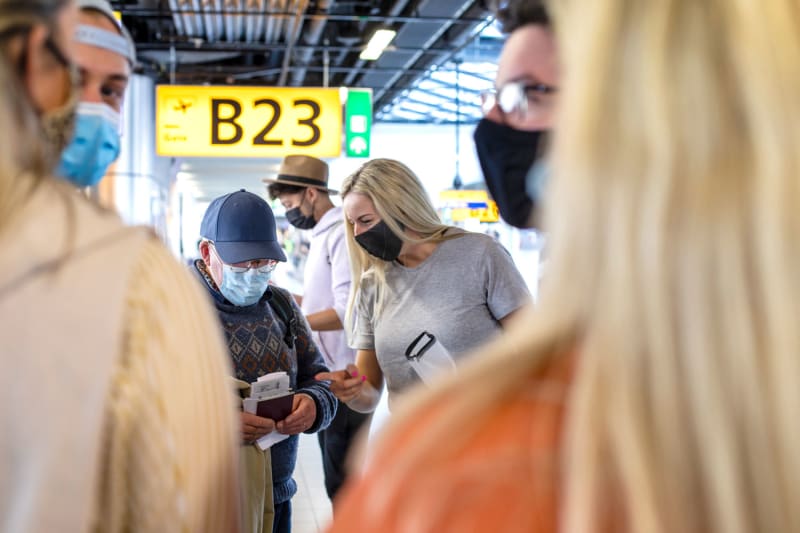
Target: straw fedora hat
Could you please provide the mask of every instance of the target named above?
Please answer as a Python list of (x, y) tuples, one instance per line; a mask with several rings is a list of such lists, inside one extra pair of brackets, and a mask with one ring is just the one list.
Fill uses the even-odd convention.
[(277, 176), (263, 179), (261, 180), (266, 183), (279, 183), (296, 186), (317, 188), (326, 191), (331, 194), (338, 194), (338, 191), (328, 188), (328, 167), (327, 163), (314, 157), (303, 155), (289, 155), (284, 158), (280, 166)]

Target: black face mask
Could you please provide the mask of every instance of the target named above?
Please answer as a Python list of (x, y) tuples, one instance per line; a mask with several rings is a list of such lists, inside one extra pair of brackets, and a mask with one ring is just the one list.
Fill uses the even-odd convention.
[[(289, 223), (295, 227), (304, 230), (313, 228), (316, 224), (316, 221), (313, 216), (313, 204), (312, 207), (312, 215), (305, 215), (300, 211), (300, 206), (287, 210), (285, 215)], [(300, 205), (305, 202), (307, 189), (303, 190), (303, 199)]]
[(286, 211), (286, 217), (288, 222), (299, 229), (312, 229), (316, 224), (315, 219), (311, 216), (303, 215), (299, 207), (296, 207)]
[(395, 261), (399, 255), (403, 242), (398, 236), (394, 234), (384, 222), (380, 221), (374, 226), (354, 237), (356, 241), (366, 252), (375, 257), (387, 261)]
[(487, 187), (491, 195), (497, 204), (501, 216), (508, 224), (520, 228), (532, 228), (532, 216), (537, 199), (529, 194), (526, 179), (531, 169), (543, 150), (543, 146), (548, 134), (548, 130), (532, 131), (523, 131), (483, 118), (476, 128), (474, 134), (474, 140), (479, 160)]

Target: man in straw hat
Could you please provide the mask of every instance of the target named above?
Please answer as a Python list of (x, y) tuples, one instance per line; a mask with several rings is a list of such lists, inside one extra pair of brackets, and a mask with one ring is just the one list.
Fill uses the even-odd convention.
[[(345, 368), (354, 362), (356, 352), (348, 347), (342, 326), (351, 282), (351, 274), (345, 239), (342, 209), (332, 203), (330, 195), (338, 192), (328, 188), (328, 166), (324, 161), (306, 155), (290, 155), (284, 159), (276, 177), (264, 179), (268, 184), (268, 192), (272, 199), (278, 198), (286, 210), (287, 220), (296, 228), (311, 230), (310, 251), (305, 265), (303, 295), (297, 298), (313, 332), (314, 338), (329, 368)], [(341, 402), (336, 415), (328, 428), (318, 433), (323, 461), (326, 488), (329, 498), (333, 499), (344, 480), (345, 471), (344, 462), (353, 438), (364, 423), (368, 424), (371, 416), (353, 411)]]

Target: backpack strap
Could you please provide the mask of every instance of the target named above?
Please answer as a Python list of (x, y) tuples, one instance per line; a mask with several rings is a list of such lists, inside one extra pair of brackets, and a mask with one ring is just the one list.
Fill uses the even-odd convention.
[(271, 307), (281, 320), (286, 327), (286, 333), (284, 337), (284, 342), (290, 349), (294, 349), (294, 344), (297, 337), (297, 331), (298, 327), (296, 315), (290, 301), (288, 300), (289, 296), (280, 289), (273, 286), (271, 289), (271, 296), (268, 300)]

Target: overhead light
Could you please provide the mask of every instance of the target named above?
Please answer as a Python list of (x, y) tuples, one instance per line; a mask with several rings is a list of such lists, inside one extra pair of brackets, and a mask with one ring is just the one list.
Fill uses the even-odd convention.
[(397, 34), (396, 30), (384, 29), (379, 29), (371, 37), (366, 47), (361, 53), (359, 57), (363, 60), (374, 60), (378, 59)]

